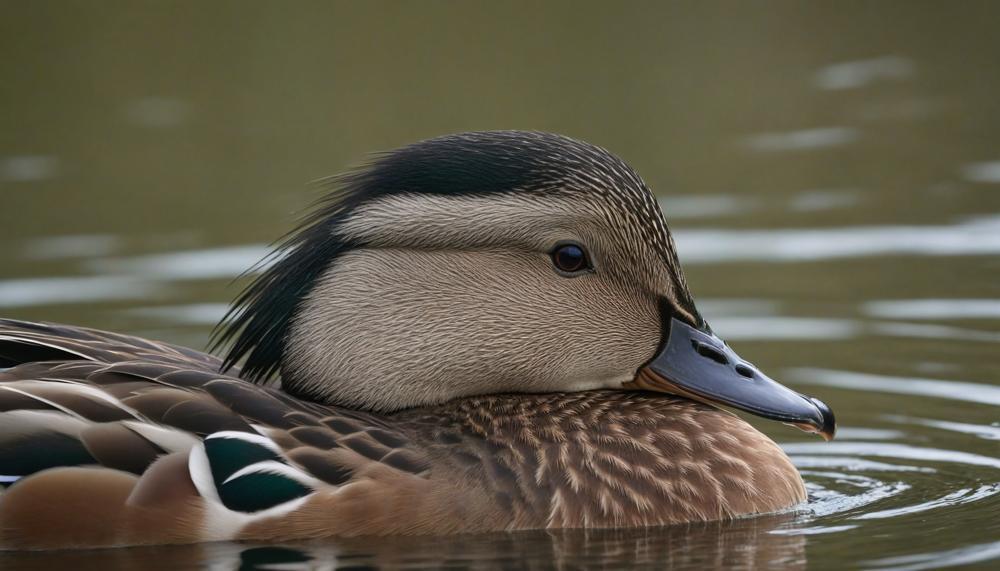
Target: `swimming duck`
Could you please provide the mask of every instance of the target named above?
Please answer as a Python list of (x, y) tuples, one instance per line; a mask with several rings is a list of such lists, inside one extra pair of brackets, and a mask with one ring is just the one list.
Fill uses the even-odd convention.
[(598, 146), (547, 133), (503, 131), (445, 135), (377, 156), (368, 166), (330, 181), (334, 189), (278, 247), (261, 274), (237, 299), (215, 338), (225, 357), (125, 335), (48, 323), (0, 320), (0, 478), (10, 486), (0, 497), (0, 545), (9, 548), (58, 548), (180, 543), (236, 539), (287, 540), (332, 536), (453, 533), (542, 528), (636, 527), (713, 520), (784, 510), (807, 498), (799, 473), (776, 444), (721, 405), (833, 437), (836, 423), (828, 406), (776, 383), (718, 339), (694, 304), (662, 214), (648, 186), (625, 162)]

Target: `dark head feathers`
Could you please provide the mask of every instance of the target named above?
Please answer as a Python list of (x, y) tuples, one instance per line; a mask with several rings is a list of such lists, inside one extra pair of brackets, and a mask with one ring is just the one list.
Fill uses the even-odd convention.
[(287, 333), (302, 300), (308, 295), (316, 281), (338, 256), (363, 244), (351, 243), (336, 234), (335, 228), (363, 203), (394, 194), (475, 195), (518, 192), (551, 192), (581, 190), (610, 192), (631, 191), (621, 198), (627, 206), (638, 209), (650, 207), (643, 202), (649, 195), (642, 180), (622, 161), (602, 148), (558, 135), (537, 132), (495, 131), (464, 133), (431, 139), (378, 155), (367, 166), (328, 180), (334, 190), (317, 203), (297, 228), (280, 240), (273, 253), (256, 267), (273, 262), (237, 299), (213, 335), (212, 349), (231, 343), (223, 365), (224, 371), (245, 358), (241, 376), (252, 381), (265, 381), (279, 371)]

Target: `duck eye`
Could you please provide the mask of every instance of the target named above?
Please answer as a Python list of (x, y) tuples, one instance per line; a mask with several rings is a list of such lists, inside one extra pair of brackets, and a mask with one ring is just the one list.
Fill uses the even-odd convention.
[(574, 274), (590, 268), (590, 264), (586, 253), (581, 246), (574, 244), (562, 244), (557, 246), (551, 253), (552, 260), (555, 267), (562, 272), (567, 273)]

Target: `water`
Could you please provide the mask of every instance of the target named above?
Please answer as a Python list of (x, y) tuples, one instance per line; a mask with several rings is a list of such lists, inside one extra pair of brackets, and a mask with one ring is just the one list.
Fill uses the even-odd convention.
[(384, 538), (274, 546), (228, 544), (70, 553), (0, 554), (2, 569), (241, 567), (281, 563), (297, 568), (433, 567), (544, 568), (604, 567), (886, 569), (992, 568), (1000, 564), (1000, 149), (1000, 37), (994, 31), (1000, 8), (993, 4), (681, 4), (667, 6), (399, 4), (320, 4), (301, 11), (278, 5), (179, 2), (111, 5), (24, 3), (6, 5), (0, 27), (0, 268), (0, 313), (9, 317), (58, 321), (112, 329), (200, 347), (234, 293), (230, 281), (259, 257), (317, 192), (306, 183), (362, 160), (364, 153), (447, 132), (487, 128), (530, 128), (561, 132), (600, 143), (627, 158), (660, 194), (698, 303), (719, 333), (773, 376), (829, 402), (842, 424), (839, 438), (828, 444), (777, 424), (755, 422), (787, 449), (808, 483), (811, 502), (792, 513), (719, 524), (646, 530), (558, 531), (447, 538)]

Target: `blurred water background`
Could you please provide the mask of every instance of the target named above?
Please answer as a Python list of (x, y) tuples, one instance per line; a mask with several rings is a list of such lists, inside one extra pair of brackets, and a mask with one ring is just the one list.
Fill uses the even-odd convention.
[(380, 538), (280, 546), (226, 544), (71, 553), (0, 554), (2, 569), (228, 568), (506, 568), (689, 568), (886, 569), (995, 568), (1000, 557), (1000, 22), (1000, 4), (989, 2), (632, 3), (530, 2), (30, 2), (3, 0), (0, 35), (0, 315), (112, 329), (201, 348), (240, 284), (231, 284), (318, 194), (309, 182), (364, 160), (366, 153), (449, 132), (502, 128), (555, 131), (601, 144), (628, 160), (659, 194), (698, 304), (720, 334), (772, 375), (833, 405), (842, 427), (837, 441), (826, 444), (776, 424), (756, 423), (785, 447), (809, 483), (811, 502), (798, 512), (723, 524), (648, 530), (534, 532), (451, 538)]

